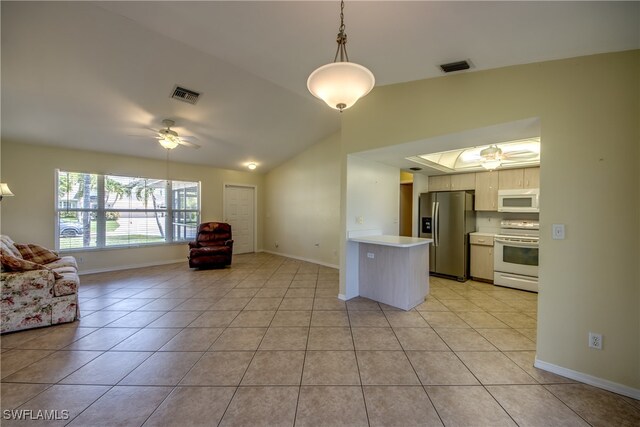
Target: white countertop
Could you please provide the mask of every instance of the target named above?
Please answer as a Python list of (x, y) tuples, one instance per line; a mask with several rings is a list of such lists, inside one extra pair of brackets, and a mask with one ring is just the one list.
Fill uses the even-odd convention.
[(469, 234), (471, 235), (483, 237), (493, 237), (498, 233), (480, 232), (473, 232)]
[(348, 240), (355, 242), (397, 247), (405, 248), (428, 244), (433, 242), (433, 239), (420, 238), (400, 236), (384, 235), (373, 235), (369, 236), (352, 237)]

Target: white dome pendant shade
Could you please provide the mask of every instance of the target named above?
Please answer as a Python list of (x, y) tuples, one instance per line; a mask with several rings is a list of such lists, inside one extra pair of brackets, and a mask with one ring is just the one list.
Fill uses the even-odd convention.
[(375, 85), (375, 79), (373, 73), (364, 66), (349, 62), (346, 48), (347, 36), (345, 32), (344, 17), (344, 1), (341, 0), (341, 22), (337, 39), (338, 47), (333, 63), (324, 65), (312, 72), (307, 81), (308, 90), (316, 97), (323, 100), (327, 105), (341, 112), (355, 104), (360, 98), (368, 94)]
[(350, 107), (356, 103), (360, 98), (368, 94), (374, 86), (375, 80), (373, 73), (364, 66), (350, 62), (334, 62), (320, 67), (313, 72), (309, 77), (307, 83), (308, 90), (316, 97), (323, 100), (330, 107), (341, 111)]

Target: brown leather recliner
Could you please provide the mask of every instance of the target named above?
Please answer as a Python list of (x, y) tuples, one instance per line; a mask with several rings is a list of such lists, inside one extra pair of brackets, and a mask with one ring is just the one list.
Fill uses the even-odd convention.
[(196, 241), (189, 242), (189, 267), (194, 268), (222, 268), (231, 264), (233, 244), (231, 228), (230, 224), (213, 222), (199, 224)]

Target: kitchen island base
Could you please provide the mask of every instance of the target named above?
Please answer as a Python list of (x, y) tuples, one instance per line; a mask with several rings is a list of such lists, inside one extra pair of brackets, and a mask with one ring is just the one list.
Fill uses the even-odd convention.
[(359, 295), (406, 311), (424, 302), (429, 290), (429, 247), (430, 239), (414, 239), (418, 244), (390, 245), (383, 243), (371, 243), (359, 240)]

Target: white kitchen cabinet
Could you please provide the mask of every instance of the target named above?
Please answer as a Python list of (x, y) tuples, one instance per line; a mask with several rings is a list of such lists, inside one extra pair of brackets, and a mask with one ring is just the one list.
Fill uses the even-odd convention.
[(497, 171), (490, 171), (488, 172), (480, 172), (475, 174), (476, 185), (475, 190), (475, 211), (497, 211), (497, 204), (498, 196), (497, 198), (499, 180)]
[(428, 192), (443, 191), (451, 191), (451, 175), (435, 175), (433, 176), (429, 176), (428, 183)]
[(450, 176), (450, 188), (452, 191), (465, 190), (475, 190), (476, 182), (475, 173), (467, 173), (465, 174), (455, 174)]
[(472, 233), (470, 236), (470, 274), (473, 279), (493, 282), (494, 270), (493, 235), (476, 235)]

